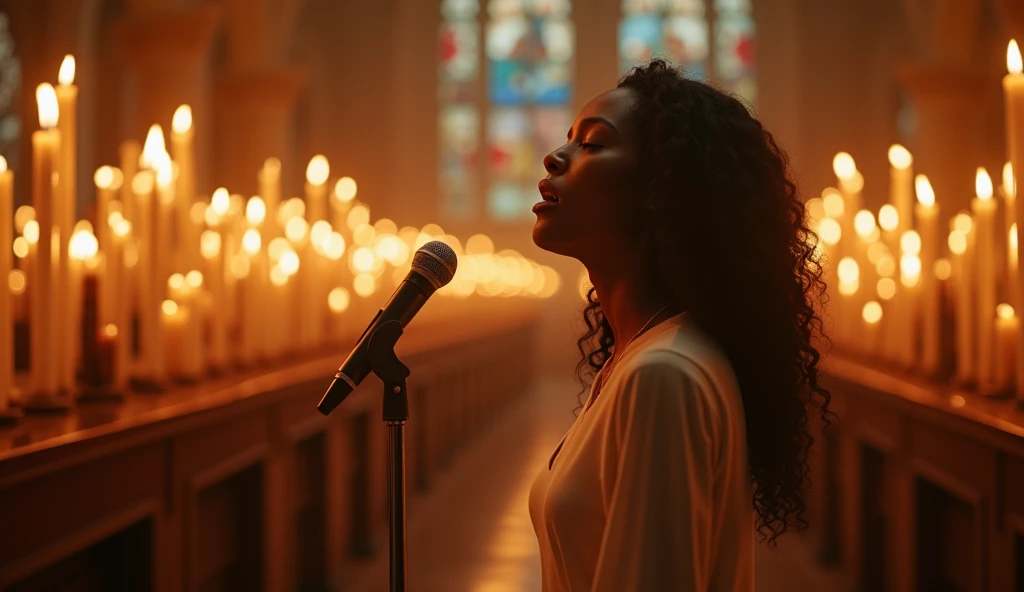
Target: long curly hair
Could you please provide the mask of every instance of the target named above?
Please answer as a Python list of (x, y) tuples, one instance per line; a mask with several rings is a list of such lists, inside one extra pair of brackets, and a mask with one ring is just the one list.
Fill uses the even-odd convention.
[[(634, 68), (617, 85), (632, 91), (641, 149), (638, 194), (647, 210), (652, 250), (652, 272), (690, 316), (724, 351), (737, 378), (745, 410), (749, 464), (753, 482), (753, 503), (760, 540), (773, 544), (788, 528), (806, 528), (804, 492), (809, 481), (808, 453), (813, 441), (810, 413), (817, 411), (827, 429), (835, 415), (829, 411), (830, 393), (820, 382), (818, 346), (828, 345), (817, 308), (827, 300), (816, 234), (807, 226), (804, 207), (789, 171), (787, 157), (771, 135), (739, 100), (698, 81), (691, 80), (661, 59)], [(576, 372), (585, 390), (615, 349), (615, 338), (592, 287), (582, 316), (587, 329), (577, 344), (582, 356)]]

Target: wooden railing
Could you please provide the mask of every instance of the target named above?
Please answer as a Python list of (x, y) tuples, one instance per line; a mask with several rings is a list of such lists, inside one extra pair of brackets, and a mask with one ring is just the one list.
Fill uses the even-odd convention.
[(819, 562), (836, 567), (851, 590), (907, 592), (920, 591), (1017, 592), (1024, 589), (1024, 413), (1014, 401), (988, 399), (979, 395), (902, 377), (851, 360), (832, 357), (828, 384), (840, 422), (830, 438), (819, 439), (814, 449), (814, 489), (810, 497), (812, 529), (808, 533)]
[[(333, 590), (343, 588), (361, 563), (386, 550), (385, 427), (381, 419), (381, 384), (369, 377), (330, 417), (320, 416), (315, 407), (349, 344), (305, 361), (232, 375), (162, 393), (129, 396), (124, 403), (80, 405), (68, 417), (26, 418), (22, 425), (0, 432), (0, 591), (45, 590)], [(415, 322), (399, 342), (398, 353), (410, 368), (410, 420), (406, 431), (407, 479), (412, 491), (427, 489), (460, 448), (465, 446), (505, 404), (527, 389), (535, 366), (530, 355), (537, 318), (530, 302), (502, 301), (500, 313), (444, 323)]]

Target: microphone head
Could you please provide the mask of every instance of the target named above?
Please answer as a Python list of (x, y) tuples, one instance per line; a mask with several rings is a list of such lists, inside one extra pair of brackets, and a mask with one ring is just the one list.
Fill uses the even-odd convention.
[(457, 257), (452, 248), (440, 241), (432, 241), (425, 244), (414, 253), (411, 265), (412, 269), (417, 271), (427, 278), (436, 290), (448, 284), (453, 278), (457, 268)]

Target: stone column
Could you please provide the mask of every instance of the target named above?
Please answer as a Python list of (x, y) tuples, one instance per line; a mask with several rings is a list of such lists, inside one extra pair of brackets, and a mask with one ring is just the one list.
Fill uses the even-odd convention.
[(222, 80), (217, 86), (214, 106), (217, 122), (214, 143), (215, 162), (218, 166), (216, 183), (247, 197), (258, 193), (257, 173), (267, 158), (276, 157), (281, 161), (285, 179), (292, 178), (297, 166), (305, 171), (305, 163), (295, 163), (294, 147), (295, 111), (296, 102), (305, 85), (306, 75), (304, 71), (293, 67), (283, 67), (277, 69), (239, 74)]
[(171, 119), (176, 108), (183, 103), (192, 107), (196, 155), (196, 187), (198, 194), (208, 193), (211, 182), (212, 129), (209, 100), (209, 51), (220, 22), (220, 15), (216, 5), (204, 4), (190, 8), (169, 12), (148, 13), (127, 17), (118, 23), (116, 33), (120, 46), (120, 54), (128, 70), (129, 97), (126, 101), (128, 109), (122, 124), (127, 127), (127, 137), (143, 140), (149, 127), (155, 123), (160, 124), (169, 140)]
[(974, 72), (922, 63), (908, 62), (897, 68), (897, 76), (910, 97), (917, 111), (918, 129), (913, 145), (908, 147), (913, 152), (915, 174), (926, 174), (931, 181), (944, 216), (951, 216), (961, 209), (969, 209), (971, 199), (974, 195), (975, 171), (982, 162), (986, 147), (985, 129), (986, 123), (986, 88), (998, 83), (981, 74)]

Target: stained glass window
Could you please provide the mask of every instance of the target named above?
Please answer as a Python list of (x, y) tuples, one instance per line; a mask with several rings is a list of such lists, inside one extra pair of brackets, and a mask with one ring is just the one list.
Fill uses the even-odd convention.
[(17, 99), (21, 82), (21, 74), (20, 63), (14, 51), (13, 35), (10, 30), (7, 14), (0, 13), (0, 155), (4, 155), (8, 161), (9, 168), (18, 169), (18, 139), (20, 135), (20, 121), (17, 114), (18, 110)]
[(688, 77), (698, 80), (709, 79), (724, 89), (738, 95), (752, 105), (756, 99), (754, 37), (754, 29), (749, 0), (622, 0), (622, 18), (619, 28), (619, 58), (622, 71), (655, 57), (664, 57), (683, 69)]
[(440, 199), (442, 211), (450, 218), (465, 218), (472, 216), (477, 209), (476, 198), (479, 175), (479, 153), (480, 121), (479, 98), (480, 54), (479, 47), (478, 0), (442, 0), (442, 23), (439, 38), (439, 99), (440, 109), (438, 130), (440, 143)]

